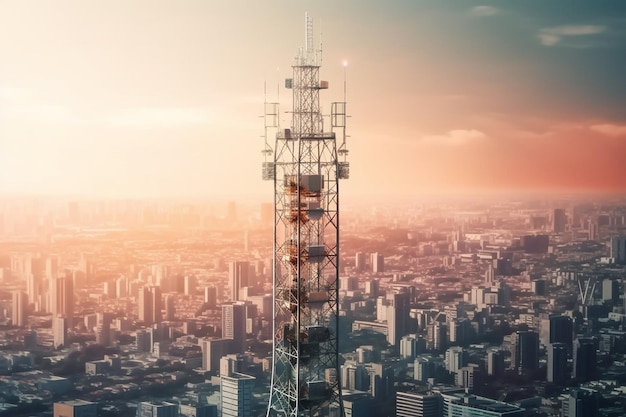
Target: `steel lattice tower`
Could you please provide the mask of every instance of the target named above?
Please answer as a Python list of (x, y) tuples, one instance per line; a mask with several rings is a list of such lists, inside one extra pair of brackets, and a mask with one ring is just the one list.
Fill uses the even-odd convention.
[[(274, 181), (274, 205), (273, 282), (274, 286), (273, 335), (273, 368), (268, 416), (344, 416), (341, 398), (338, 345), (339, 179), (349, 177), (349, 166), (345, 159), (347, 155), (345, 124), (346, 119), (345, 84), (344, 79), (344, 101), (331, 103), (330, 132), (324, 132), (324, 118), (320, 109), (319, 91), (328, 88), (328, 82), (318, 80), (321, 61), (321, 48), (314, 50), (312, 20), (306, 15), (305, 20), (305, 47), (301, 48), (292, 66), (293, 76), (285, 81), (285, 87), (292, 90), (293, 102), (291, 128), (280, 129), (278, 103), (265, 103), (265, 161), (263, 165), (263, 179)], [(274, 130), (276, 134), (274, 149), (268, 144), (268, 133)]]

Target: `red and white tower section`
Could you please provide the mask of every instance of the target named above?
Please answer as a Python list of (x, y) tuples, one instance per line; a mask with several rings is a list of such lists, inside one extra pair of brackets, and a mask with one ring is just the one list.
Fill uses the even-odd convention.
[[(328, 82), (319, 80), (321, 61), (321, 48), (314, 48), (312, 19), (305, 16), (305, 46), (300, 49), (292, 66), (293, 76), (285, 81), (285, 89), (292, 89), (291, 127), (281, 128), (279, 120), (279, 104), (265, 101), (265, 138), (263, 178), (274, 182), (274, 226), (273, 321), (274, 339), (272, 380), (268, 416), (343, 416), (339, 367), (338, 336), (339, 299), (338, 295), (339, 251), (339, 180), (349, 178), (349, 166), (347, 160), (345, 82), (344, 78), (344, 101), (331, 103), (331, 113), (323, 116), (320, 106), (320, 92), (328, 88)], [(275, 144), (271, 147), (268, 137), (275, 132)]]

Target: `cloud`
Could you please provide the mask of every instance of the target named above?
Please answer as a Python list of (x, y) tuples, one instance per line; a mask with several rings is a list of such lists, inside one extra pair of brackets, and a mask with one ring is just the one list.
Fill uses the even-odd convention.
[(134, 108), (126, 109), (110, 117), (107, 121), (110, 126), (121, 128), (157, 128), (182, 126), (208, 124), (213, 121), (213, 114), (208, 108), (171, 107), (173, 108)]
[(571, 37), (576, 37), (594, 35), (604, 32), (606, 30), (606, 26), (596, 25), (564, 25), (555, 27), (541, 29), (537, 36), (541, 44), (545, 46), (554, 46), (560, 43), (564, 38)]
[(446, 146), (462, 145), (486, 139), (487, 135), (478, 130), (472, 129), (469, 130), (458, 129), (449, 131), (445, 134), (441, 135), (426, 135), (421, 137), (421, 143)]
[(591, 130), (600, 133), (607, 136), (616, 137), (626, 137), (626, 125), (606, 124), (596, 124), (598, 125), (593, 125), (588, 128)]
[(493, 16), (499, 13), (499, 11), (496, 7), (489, 6), (479, 5), (481, 6), (476, 6), (471, 9), (470, 13), (472, 16), (479, 17)]

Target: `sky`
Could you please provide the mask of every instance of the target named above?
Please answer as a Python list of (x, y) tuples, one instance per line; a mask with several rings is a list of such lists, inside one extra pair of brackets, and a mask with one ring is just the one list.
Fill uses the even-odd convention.
[(344, 73), (347, 81), (351, 178), (341, 182), (342, 195), (403, 197), (429, 193), (560, 191), (626, 192), (626, 2), (620, 0), (482, 1), (436, 0), (250, 1), (152, 0), (0, 0), (0, 194), (53, 194), (101, 197), (153, 197), (272, 196), (272, 184), (261, 180), (264, 85), (270, 101), (281, 101), (281, 126), (289, 126), (290, 91), (278, 88), (291, 74), (291, 62), (304, 42), (304, 16), (307, 11), (323, 41), (321, 78), (330, 82), (330, 89), (321, 93), (322, 109), (329, 110), (331, 101), (342, 101)]

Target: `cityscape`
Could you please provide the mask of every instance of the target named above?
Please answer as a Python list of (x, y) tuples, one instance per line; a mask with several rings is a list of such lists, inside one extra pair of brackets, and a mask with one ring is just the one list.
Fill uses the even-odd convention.
[[(626, 182), (622, 173), (626, 146), (624, 60), (616, 52), (626, 41), (620, 18), (626, 4), (573, 1), (566, 14), (551, 17), (552, 6), (495, 2), (399, 1), (392, 6), (319, 3), (305, 10), (294, 4), (242, 7), (193, 2), (155, 4), (141, 0), (104, 6), (70, 0), (43, 1), (36, 6), (11, 0), (0, 6), (0, 33), (18, 39), (14, 45), (0, 45), (8, 63), (0, 72), (0, 385), (0, 417), (296, 417), (626, 417)], [(378, 64), (388, 65), (388, 79), (379, 79)]]

